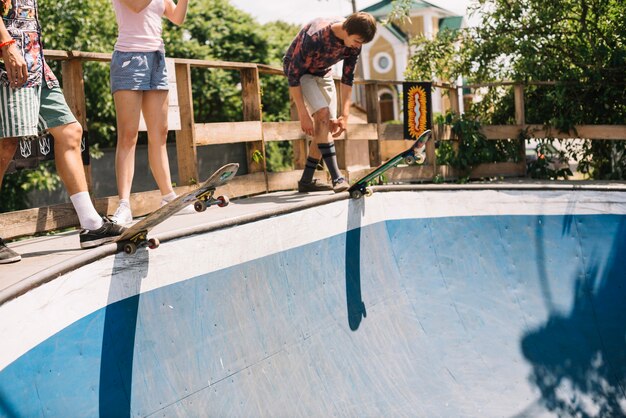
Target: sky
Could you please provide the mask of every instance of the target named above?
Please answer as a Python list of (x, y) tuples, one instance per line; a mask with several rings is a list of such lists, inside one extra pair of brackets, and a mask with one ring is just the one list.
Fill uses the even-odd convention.
[[(231, 3), (240, 9), (247, 12), (257, 19), (258, 22), (263, 23), (276, 20), (282, 20), (290, 23), (301, 24), (305, 23), (317, 17), (338, 16), (349, 15), (352, 11), (351, 0), (231, 0)], [(460, 15), (465, 15), (467, 6), (471, 0), (428, 0), (431, 4), (447, 9)], [(380, 0), (357, 0), (356, 5), (359, 10), (374, 4)]]

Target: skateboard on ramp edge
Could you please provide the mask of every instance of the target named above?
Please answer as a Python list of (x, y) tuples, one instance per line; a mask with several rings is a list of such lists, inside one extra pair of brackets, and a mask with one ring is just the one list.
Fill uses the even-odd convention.
[(351, 197), (355, 199), (359, 199), (363, 196), (371, 196), (372, 190), (368, 187), (368, 183), (388, 170), (398, 164), (403, 160), (408, 165), (420, 165), (424, 163), (426, 159), (426, 144), (432, 135), (432, 130), (425, 130), (409, 148), (403, 151), (370, 172), (355, 182), (348, 190)]
[(194, 208), (197, 212), (203, 212), (209, 207), (215, 205), (222, 207), (229, 205), (229, 198), (225, 196), (214, 197), (216, 188), (227, 183), (234, 177), (239, 167), (238, 163), (232, 163), (224, 166), (215, 171), (205, 182), (193, 190), (183, 194), (155, 211), (130, 227), (113, 241), (118, 244), (118, 251), (121, 247), (126, 254), (131, 255), (135, 253), (137, 249), (144, 246), (154, 250), (161, 244), (157, 238), (148, 237), (148, 233), (155, 227), (188, 205), (193, 204)]

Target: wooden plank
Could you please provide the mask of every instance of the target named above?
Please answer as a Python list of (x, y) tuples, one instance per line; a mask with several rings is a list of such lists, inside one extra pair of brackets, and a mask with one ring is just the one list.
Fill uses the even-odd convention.
[[(255, 121), (261, 124), (262, 118), (262, 103), (260, 82), (258, 68), (255, 67), (250, 69), (244, 69), (240, 70), (242, 89), (243, 115), (243, 121)], [(265, 149), (261, 127), (261, 137), (258, 141), (246, 143), (247, 156), (248, 162), (248, 173), (266, 172)], [(254, 156), (260, 154), (261, 158), (260, 161), (256, 161)]]
[(209, 68), (231, 70), (253, 69), (257, 69), (257, 64), (252, 63), (230, 62), (228, 61), (210, 60), (188, 59), (182, 58), (175, 58), (176, 64), (182, 64), (197, 68)]
[(260, 121), (250, 121), (248, 122), (222, 122), (199, 124), (195, 124), (195, 142), (197, 146), (250, 142), (260, 141), (262, 138), (262, 126)]
[[(378, 128), (381, 124), (381, 119), (378, 95), (378, 86), (377, 82), (372, 84), (367, 84), (365, 89), (366, 97), (367, 122), (376, 124)], [(369, 141), (369, 151), (370, 167), (376, 167), (381, 164), (381, 156), (380, 133), (377, 138)]]
[(301, 129), (299, 121), (291, 121), (289, 122), (267, 122), (263, 123), (263, 137), (266, 142), (277, 141), (288, 141), (305, 140), (308, 138)]
[[(295, 170), (293, 171), (273, 173), (268, 173), (268, 187), (270, 192), (288, 190), (294, 190), (298, 188), (297, 184), (302, 176), (302, 170)], [(314, 178), (326, 183), (330, 183), (330, 179), (326, 171), (316, 170), (314, 176)]]
[(308, 149), (309, 139), (305, 136), (300, 127), (299, 116), (291, 91), (289, 91), (290, 109), (290, 117), (292, 121), (298, 121), (298, 133), (304, 136), (297, 140), (293, 144), (293, 155), (294, 169), (301, 170), (305, 168), (306, 162), (308, 155)]
[[(516, 84), (514, 87), (514, 97), (515, 115), (516, 125), (526, 125), (525, 110), (524, 87), (522, 84)], [(518, 153), (520, 160), (524, 161), (526, 157), (525, 140), (521, 139), (518, 145)]]
[(482, 133), (490, 140), (507, 139), (517, 139), (523, 129), (527, 129), (532, 138), (540, 138), (577, 139), (576, 138), (610, 140), (626, 140), (626, 125), (579, 125), (575, 126), (574, 130), (567, 132), (562, 132), (555, 128), (544, 127), (543, 125), (488, 125), (481, 128)]
[[(167, 69), (169, 86), (168, 99), (168, 112), (167, 116), (168, 120), (168, 131), (176, 131), (181, 129), (180, 116), (180, 110), (178, 104), (178, 94), (177, 89), (174, 59), (170, 58), (165, 59)], [(139, 131), (144, 132), (148, 130), (143, 116), (143, 112), (140, 112)]]
[[(84, 76), (82, 62), (77, 60), (62, 61), (63, 94), (70, 109), (83, 129), (84, 133), (84, 137), (88, 138), (88, 126), (86, 112), (86, 103), (84, 85)], [(93, 183), (91, 167), (89, 164), (84, 166), (85, 176), (88, 189), (91, 192)]]
[[(75, 227), (79, 227), (79, 220), (71, 203), (4, 213), (0, 214), (0, 227), (3, 239), (11, 239), (24, 236), (29, 236), (50, 231)], [(256, 173), (247, 175), (238, 176), (226, 185), (217, 189), (217, 194), (225, 194), (232, 198), (262, 193), (266, 192), (266, 181), (263, 173)], [(156, 190), (146, 192), (132, 193), (130, 197), (131, 208), (134, 216), (138, 217), (147, 215), (160, 207), (161, 199), (160, 191)], [(119, 198), (114, 196), (95, 199), (94, 204), (98, 213), (104, 215), (113, 213), (119, 204)], [(193, 185), (173, 188), (175, 192), (180, 195), (197, 187)]]
[(383, 142), (387, 140), (404, 140), (404, 126), (399, 124), (382, 124), (380, 131), (380, 137)]
[[(472, 179), (500, 177), (525, 177), (526, 173), (526, 166), (525, 162), (513, 163), (515, 162), (503, 162), (501, 163), (493, 163), (481, 164), (471, 170), (469, 177)], [(450, 180), (459, 178), (461, 176), (459, 171), (449, 166), (439, 166), (437, 171), (439, 175), (446, 179)]]
[(190, 67), (188, 64), (175, 64), (175, 69), (181, 127), (179, 131), (176, 131), (176, 141), (179, 181), (181, 185), (190, 185), (198, 181), (197, 155), (195, 138), (196, 134), (194, 117)]

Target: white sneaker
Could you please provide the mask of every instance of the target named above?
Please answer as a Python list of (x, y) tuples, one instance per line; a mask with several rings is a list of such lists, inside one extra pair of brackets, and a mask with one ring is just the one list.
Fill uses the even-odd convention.
[[(187, 214), (196, 213), (193, 204), (191, 204), (184, 207), (176, 213), (179, 214)], [(169, 202), (163, 199), (161, 201), (161, 207), (162, 207), (168, 204)], [(173, 200), (179, 196), (176, 196)]]
[(130, 207), (125, 204), (120, 204), (114, 214), (110, 218), (111, 221), (119, 225), (126, 225), (132, 223), (133, 219), (132, 213)]

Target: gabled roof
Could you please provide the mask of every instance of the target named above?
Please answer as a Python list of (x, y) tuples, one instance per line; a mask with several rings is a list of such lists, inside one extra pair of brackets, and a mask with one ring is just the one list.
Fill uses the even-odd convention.
[[(369, 13), (375, 17), (386, 17), (392, 11), (393, 7), (392, 0), (384, 0), (368, 7), (361, 10), (361, 11)], [(446, 10), (445, 9), (425, 1), (417, 0), (413, 0), (411, 3), (411, 11), (422, 9), (430, 8), (434, 8), (442, 10)]]
[(452, 17), (447, 17), (439, 19), (439, 31), (446, 29), (454, 31), (460, 30), (463, 22), (463, 16), (450, 16)]

